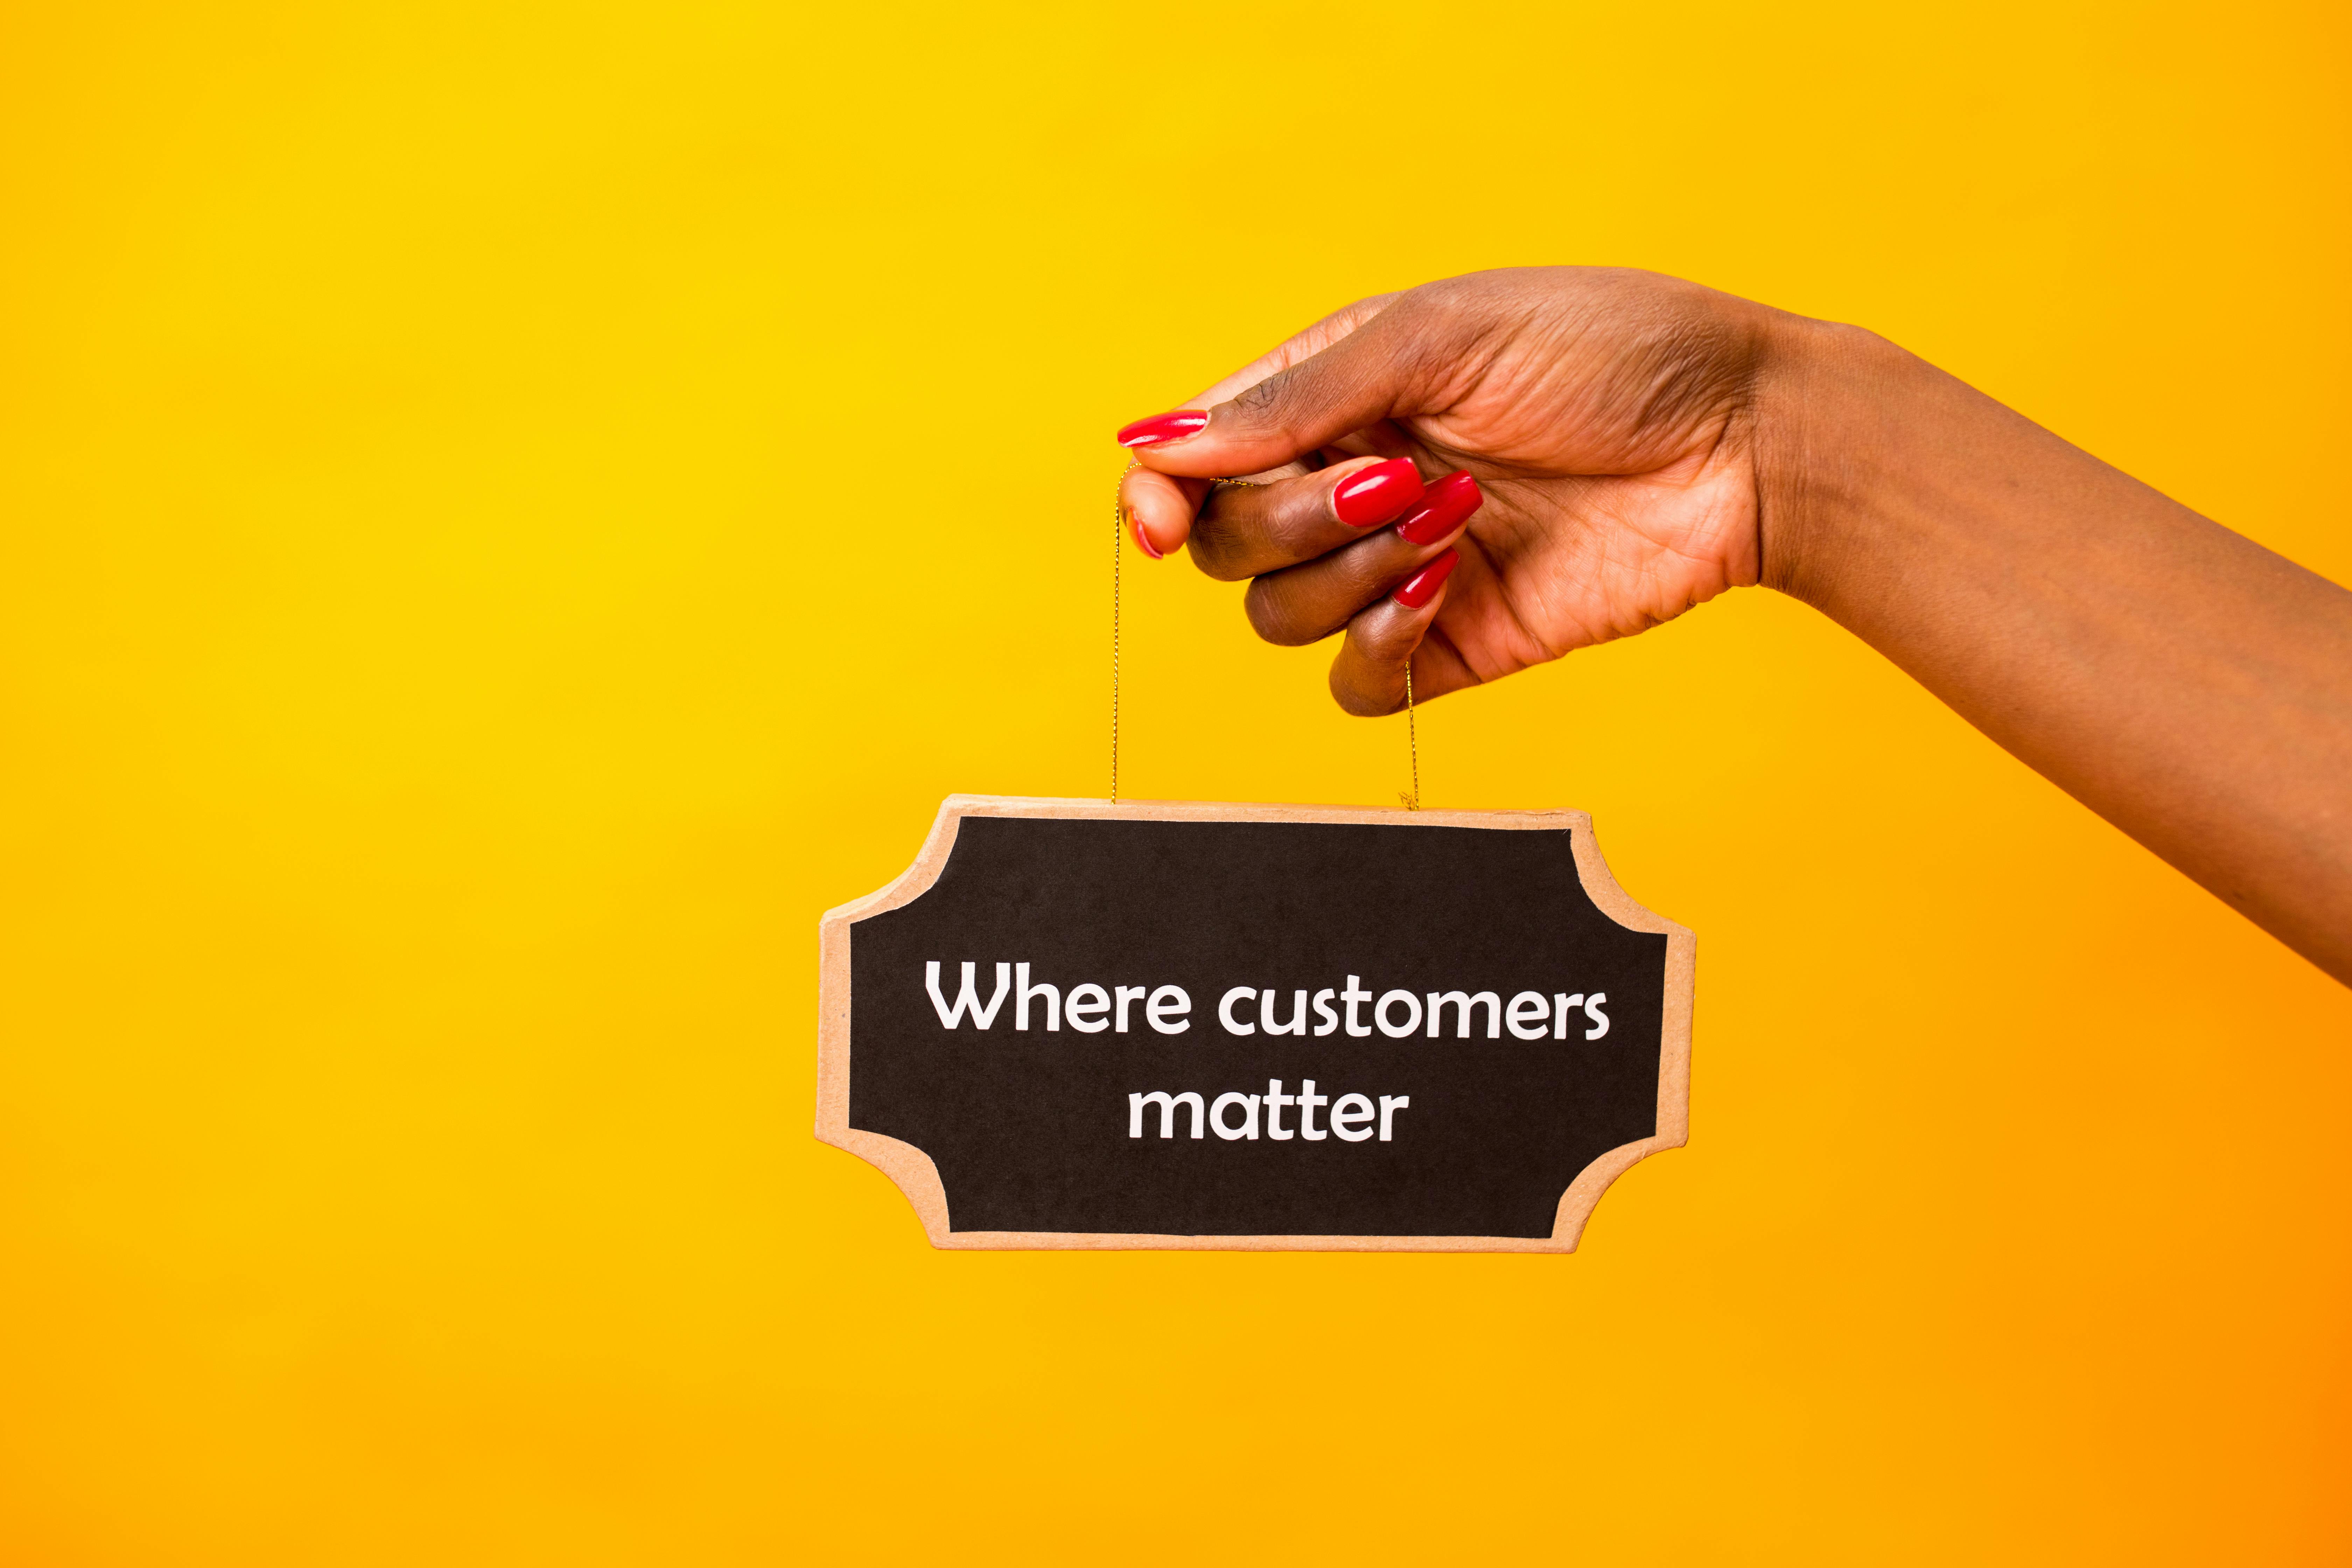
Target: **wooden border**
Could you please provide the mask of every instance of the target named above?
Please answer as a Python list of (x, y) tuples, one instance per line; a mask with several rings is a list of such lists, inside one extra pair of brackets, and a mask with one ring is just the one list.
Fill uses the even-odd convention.
[[(919, 855), (908, 869), (881, 890), (828, 911), (822, 919), (817, 1138), (870, 1162), (893, 1181), (914, 1207), (934, 1247), (946, 1249), (1153, 1249), (1517, 1252), (1573, 1252), (1594, 1205), (1616, 1177), (1651, 1152), (1683, 1146), (1687, 1140), (1690, 1038), (1695, 986), (1695, 933), (1644, 909), (1618, 885), (1601, 858), (1588, 814), (1576, 811), (1452, 811), (1152, 801), (1111, 803), (1100, 800), (956, 795), (947, 798)], [(943, 1184), (930, 1156), (909, 1142), (848, 1126), (851, 1002), (851, 927), (856, 921), (910, 903), (932, 887), (950, 857), (961, 821), (968, 816), (1111, 820), (1284, 822), (1569, 830), (1582, 888), (1602, 911), (1626, 929), (1668, 935), (1655, 1135), (1609, 1150), (1587, 1165), (1561, 1195), (1549, 1237), (1303, 1236), (950, 1231)]]

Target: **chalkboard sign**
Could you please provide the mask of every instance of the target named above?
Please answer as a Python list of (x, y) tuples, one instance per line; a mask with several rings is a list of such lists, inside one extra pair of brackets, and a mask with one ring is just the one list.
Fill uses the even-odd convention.
[(898, 1183), (940, 1247), (1571, 1250), (1602, 1190), (1645, 1153), (1685, 1142), (1695, 937), (1637, 905), (1612, 881), (1581, 812), (1443, 812), (959, 797), (949, 799), (916, 863), (887, 889), (824, 917), (817, 1136), (871, 1161)]

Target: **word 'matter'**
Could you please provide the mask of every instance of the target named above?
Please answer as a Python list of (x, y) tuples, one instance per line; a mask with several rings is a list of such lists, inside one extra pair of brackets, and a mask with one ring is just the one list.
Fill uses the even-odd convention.
[[(1351, 1092), (1334, 1097), (1317, 1093), (1317, 1079), (1307, 1079), (1297, 1095), (1284, 1094), (1282, 1079), (1273, 1079), (1264, 1097), (1230, 1091), (1205, 1104), (1198, 1091), (1129, 1093), (1129, 1138), (1143, 1138), (1146, 1108), (1156, 1104), (1160, 1110), (1159, 1134), (1163, 1140), (1175, 1138), (1179, 1106), (1191, 1109), (1191, 1138), (1202, 1139), (1204, 1126), (1227, 1142), (1260, 1137), (1260, 1109), (1265, 1108), (1267, 1137), (1285, 1142), (1295, 1137), (1318, 1142), (1334, 1134), (1343, 1142), (1359, 1142), (1372, 1139), (1375, 1115), (1381, 1142), (1392, 1142), (1396, 1111), (1411, 1107), (1410, 1097), (1381, 1095), (1377, 1113), (1369, 1096)], [(1295, 1129), (1283, 1126), (1281, 1111), (1297, 1106), (1301, 1120)], [(1328, 1128), (1316, 1126), (1316, 1110), (1331, 1106)], [(1239, 1121), (1227, 1116), (1229, 1109), (1244, 1112)]]
[[(1609, 1032), (1605, 994), (1519, 991), (1506, 1000), (1496, 991), (1370, 992), (1351, 973), (1344, 988), (1293, 989), (1286, 1016), (1279, 991), (1238, 984), (1224, 992), (1216, 1008), (1217, 1021), (1228, 1035), (1350, 1036), (1403, 1038), (1425, 1028), (1427, 1037), (1440, 1037), (1447, 1008), (1453, 1008), (1455, 1037), (1470, 1038), (1475, 1016), (1487, 1039), (1501, 1038), (1506, 1028), (1518, 1040), (1568, 1039), (1570, 1017), (1580, 1013), (1583, 1040), (1599, 1040)], [(1129, 1032), (1135, 1016), (1159, 1035), (1181, 1035), (1191, 1028), (1192, 997), (1180, 984), (1112, 986), (1083, 982), (1064, 992), (1052, 983), (1032, 983), (1030, 963), (995, 963), (993, 992), (984, 1005), (980, 999), (974, 961), (961, 963), (961, 987), (952, 1006), (941, 989), (940, 961), (926, 962), (925, 986), (943, 1028), (954, 1030), (968, 1017), (976, 1030), (990, 1030), (1010, 997), (1013, 1029), (1059, 1031), (1065, 1021), (1077, 1033)]]

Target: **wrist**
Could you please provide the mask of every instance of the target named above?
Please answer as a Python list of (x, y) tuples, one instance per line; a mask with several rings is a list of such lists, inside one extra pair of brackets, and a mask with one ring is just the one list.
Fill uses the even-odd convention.
[(1873, 537), (1877, 501), (1884, 499), (1902, 421), (1899, 410), (1918, 390), (1906, 384), (1929, 367), (1883, 338), (1862, 328), (1774, 311), (1765, 330), (1765, 348), (1755, 396), (1757, 530), (1760, 583), (1836, 616), (1841, 586), (1878, 552)]

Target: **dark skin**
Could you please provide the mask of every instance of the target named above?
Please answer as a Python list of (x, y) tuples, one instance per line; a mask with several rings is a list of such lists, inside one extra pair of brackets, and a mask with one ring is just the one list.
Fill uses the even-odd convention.
[[(1407, 660), (1420, 701), (1664, 622), (1727, 588), (1762, 584), (1806, 601), (1854, 632), (2023, 761), (2340, 980), (2352, 984), (2352, 594), (2170, 500), (1882, 339), (1647, 273), (1554, 268), (1475, 274), (1360, 303), (1309, 329), (1189, 405), (1210, 413), (1198, 435), (1139, 448), (1121, 491), (1132, 531), (1157, 553), (1183, 545), (1213, 577), (1252, 580), (1245, 606), (1261, 637), (1300, 645), (1345, 630), (1330, 688), (1349, 712), (1382, 715), (1402, 706)], [(1333, 515), (1332, 491), (1348, 476), (1392, 457), (1410, 457), (1424, 479), (1467, 469), (1485, 502), (1449, 536), (1413, 545), (1388, 527), (1349, 528)], [(1450, 550), (1460, 564), (1431, 601), (1410, 609), (1391, 592)], [(1223, 476), (1251, 476), (1253, 487), (1210, 486)]]

